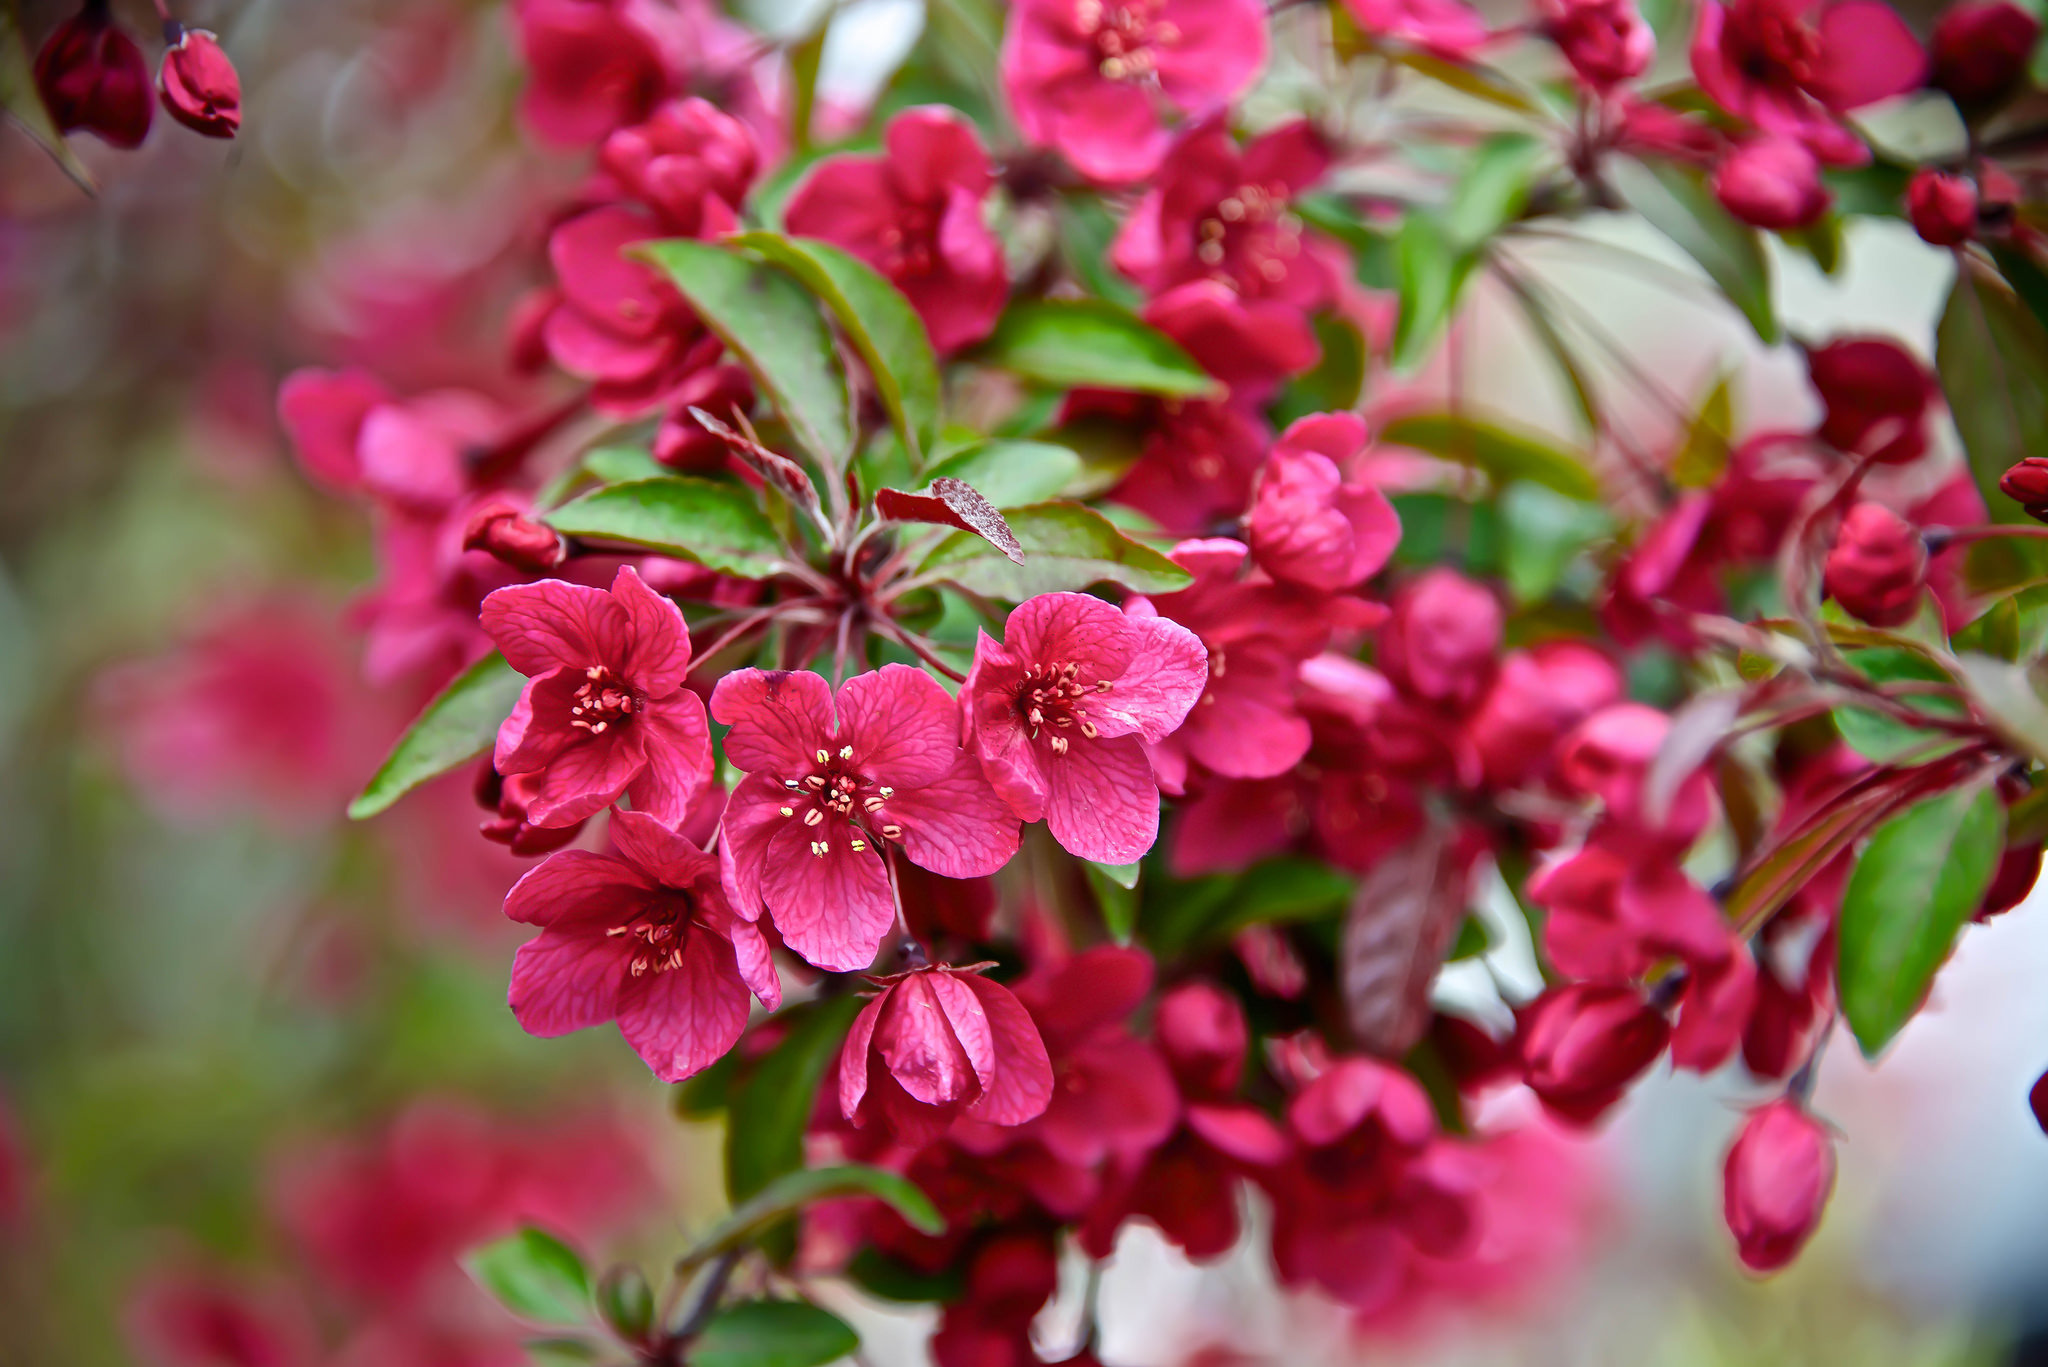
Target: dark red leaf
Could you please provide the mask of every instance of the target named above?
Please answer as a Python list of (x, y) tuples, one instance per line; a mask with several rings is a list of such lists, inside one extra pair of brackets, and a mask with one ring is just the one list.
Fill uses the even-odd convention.
[(1353, 1032), (1362, 1047), (1380, 1056), (1399, 1058), (1425, 1034), (1430, 1018), (1429, 989), (1448, 953), (1466, 909), (1467, 860), (1450, 830), (1435, 822), (1418, 837), (1383, 857), (1359, 884), (1345, 922), (1340, 953), (1340, 984)]
[(815, 487), (806, 471), (793, 460), (769, 449), (751, 437), (722, 422), (702, 409), (692, 406), (687, 410), (705, 429), (726, 442), (734, 453), (793, 502), (814, 511), (820, 505)]
[(885, 488), (876, 494), (876, 507), (883, 517), (894, 521), (929, 523), (972, 532), (989, 542), (1015, 563), (1022, 564), (1024, 557), (1021, 545), (1001, 513), (973, 487), (960, 479), (941, 477), (933, 481), (928, 492), (916, 494)]

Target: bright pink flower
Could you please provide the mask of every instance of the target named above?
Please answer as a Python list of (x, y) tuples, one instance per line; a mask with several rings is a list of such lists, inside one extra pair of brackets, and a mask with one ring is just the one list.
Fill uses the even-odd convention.
[(1190, 537), (1210, 535), (1221, 524), (1234, 524), (1242, 515), (1271, 435), (1256, 410), (1243, 403), (1206, 400), (1168, 401), (1150, 397), (1083, 390), (1070, 395), (1062, 418), (1084, 422), (1105, 420), (1139, 437), (1139, 457), (1109, 495), (1111, 499), (1145, 513), (1171, 535)]
[(975, 973), (934, 966), (892, 978), (856, 1019), (839, 1061), (838, 1092), (842, 1113), (857, 1126), (879, 1116), (900, 1143), (913, 1146), (931, 1142), (963, 1115), (995, 1125), (1014, 1126), (1043, 1115), (1053, 1090), (1053, 1075), (1044, 1044), (1029, 1014), (1009, 990)]
[(309, 1367), (316, 1359), (314, 1333), (304, 1306), (280, 1288), (258, 1287), (221, 1272), (191, 1268), (154, 1270), (129, 1291), (124, 1318), (127, 1335), (141, 1360), (153, 1367)]
[(713, 716), (732, 728), (724, 743), (729, 762), (748, 773), (730, 798), (720, 850), (728, 889), (739, 915), (754, 920), (765, 907), (785, 943), (812, 964), (831, 971), (851, 971), (870, 965), (895, 915), (885, 849), (898, 844), (912, 863), (952, 878), (989, 875), (1005, 864), (1018, 845), (1017, 821), (960, 744), (956, 703), (935, 680), (914, 667), (889, 665), (843, 682), (835, 700), (829, 684), (814, 672), (740, 670), (721, 678), (712, 696)]
[(293, 372), (279, 389), (279, 414), (306, 473), (318, 483), (336, 492), (365, 492), (383, 506), (416, 516), (435, 517), (445, 512), (464, 495), (469, 483), (467, 452), (490, 444), (506, 430), (506, 413), (493, 401), (468, 391), (443, 389), (396, 401), (380, 382), (361, 370), (330, 371), (308, 368)]
[(1548, 912), (1544, 927), (1544, 948), (1552, 964), (1571, 977), (1622, 982), (1642, 976), (1664, 957), (1678, 957), (1695, 964), (1723, 964), (1734, 950), (1732, 933), (1714, 900), (1671, 863), (1668, 849), (1616, 828), (1604, 827), (1578, 851), (1544, 866), (1529, 882), (1528, 896)]
[(1469, 57), (1487, 42), (1491, 36), (1481, 15), (1460, 0), (1343, 0), (1362, 32), (1376, 39), (1389, 39), (1453, 61)]
[(713, 363), (722, 348), (676, 289), (651, 267), (620, 255), (628, 246), (665, 235), (659, 222), (618, 204), (583, 213), (554, 229), (547, 251), (562, 290), (562, 303), (548, 316), (544, 333), (550, 354), (565, 371), (594, 382), (592, 405), (610, 416), (635, 417), (661, 402), (690, 372)]
[(1929, 244), (1944, 247), (1958, 246), (1975, 236), (1979, 219), (1977, 190), (1969, 179), (1928, 167), (1916, 172), (1906, 188), (1908, 217), (1920, 237)]
[(1670, 728), (1670, 717), (1642, 703), (1619, 702), (1595, 712), (1564, 738), (1558, 756), (1558, 774), (1565, 788), (1602, 801), (1609, 822), (1627, 829), (1632, 836), (1652, 839), (1668, 849), (1682, 850), (1696, 839), (1712, 815), (1712, 793), (1705, 774), (1695, 771), (1677, 784), (1663, 813), (1650, 811), (1643, 790), (1648, 768), (1661, 748)]
[(1857, 164), (1868, 159), (1868, 150), (1834, 116), (1916, 88), (1926, 71), (1926, 56), (1897, 11), (1878, 0), (1734, 0), (1730, 5), (1711, 0), (1701, 6), (1691, 50), (1692, 68), (1707, 97), (1770, 136), (1799, 141), (1829, 164)]
[(362, 474), (359, 446), (361, 430), (370, 412), (393, 399), (387, 387), (366, 372), (358, 370), (329, 371), (307, 366), (286, 377), (278, 391), (279, 417), (307, 474), (326, 489), (348, 493), (360, 486)]
[(807, 175), (784, 211), (787, 231), (836, 243), (886, 275), (915, 305), (938, 351), (950, 352), (988, 335), (1007, 298), (1008, 284), (1002, 245), (984, 221), (984, 206), (994, 182), (989, 160), (972, 123), (948, 107), (928, 106), (901, 111), (888, 122), (883, 155), (828, 157)]
[(1326, 140), (1308, 120), (1296, 120), (1262, 134), (1240, 149), (1221, 119), (1199, 123), (1177, 141), (1155, 184), (1126, 220), (1111, 249), (1111, 262), (1154, 295), (1194, 280), (1211, 279), (1227, 283), (1247, 300), (1275, 300), (1307, 312), (1330, 300), (1339, 277), (1315, 247), (1289, 203), (1327, 174), (1332, 156)]
[(722, 888), (717, 860), (647, 814), (619, 811), (610, 820), (614, 855), (562, 850), (535, 867), (512, 889), (505, 902), (505, 915), (543, 929), (516, 954), (508, 1002), (522, 1027), (536, 1036), (554, 1037), (616, 1020), (622, 1035), (661, 1080), (674, 1083), (701, 1070), (727, 1053), (745, 1028), (750, 990), (772, 1010), (780, 1004), (780, 989), (765, 941), (756, 925), (733, 915)]
[(758, 155), (753, 136), (745, 126), (705, 100), (694, 96), (661, 105), (642, 123), (613, 132), (604, 141), (598, 162), (626, 195), (655, 211), (670, 235), (713, 238), (736, 228), (738, 211), (756, 174)]
[(1834, 1184), (1836, 1164), (1832, 1140), (1825, 1128), (1804, 1111), (1798, 1101), (1786, 1096), (1750, 1112), (1728, 1154), (1724, 1170), (1724, 1215), (1744, 1265), (1757, 1272), (1772, 1272), (1792, 1262), (1817, 1227)]
[(1940, 393), (1939, 383), (1923, 362), (1893, 339), (1874, 335), (1844, 336), (1806, 352), (1809, 377), (1827, 410), (1816, 435), (1845, 453), (1869, 457), (1884, 464), (1904, 464), (1917, 459), (1926, 451), (1928, 421)]
[(1825, 213), (1832, 199), (1820, 180), (1820, 164), (1804, 145), (1786, 138), (1769, 136), (1742, 143), (1727, 154), (1715, 172), (1712, 188), (1723, 206), (1736, 218), (1750, 225), (1774, 231), (1787, 231), (1811, 225)]
[(1605, 91), (1646, 72), (1656, 53), (1655, 35), (1633, 0), (1541, 0), (1539, 7), (1545, 33), (1557, 45), (1580, 79), (1595, 90)]
[(613, 130), (644, 120), (673, 86), (677, 76), (664, 57), (662, 44), (643, 20), (652, 7), (634, 4), (631, 0), (518, 0), (513, 14), (530, 83), (521, 94), (520, 112), (528, 127), (546, 141), (564, 145), (591, 144)]
[(553, 580), (499, 589), (482, 602), (481, 624), (511, 664), (531, 679), (498, 735), (493, 759), (501, 775), (539, 774), (538, 788), (527, 806), (528, 819), (538, 826), (577, 822), (629, 795), (635, 809), (671, 825), (685, 817), (690, 799), (707, 782), (712, 759), (703, 701), (682, 684), (690, 666), (689, 631), (674, 603), (650, 590), (631, 567), (621, 567), (609, 591)]
[(1056, 841), (1078, 857), (1114, 864), (1135, 861), (1155, 842), (1158, 826), (1159, 794), (1143, 745), (1158, 742), (1176, 729), (1200, 696), (1208, 675), (1206, 651), (1197, 635), (1164, 618), (1128, 615), (1094, 597), (1064, 592), (1035, 596), (1009, 613), (1001, 643), (980, 632), (970, 673), (961, 693), (965, 735), (993, 786), (1023, 821), (1045, 819)]
[(38, 92), (60, 132), (83, 129), (115, 147), (132, 148), (143, 143), (153, 115), (148, 63), (138, 44), (112, 20), (107, 0), (89, 0), (77, 14), (59, 24), (46, 39), (36, 57), (33, 75)]
[(1862, 501), (1853, 506), (1844, 518), (1824, 566), (1824, 591), (1851, 615), (1876, 627), (1896, 627), (1911, 619), (1918, 606), (1926, 580), (1928, 557), (1921, 531), (1878, 502)]
[(1492, 681), (1503, 629), (1503, 610), (1494, 593), (1447, 568), (1436, 568), (1403, 585), (1393, 598), (1391, 615), (1379, 636), (1378, 665), (1401, 688), (1427, 703), (1462, 710), (1474, 704)]
[(1343, 465), (1363, 452), (1368, 437), (1364, 421), (1352, 412), (1304, 416), (1283, 432), (1267, 458), (1247, 521), (1251, 546), (1261, 568), (1278, 579), (1330, 592), (1357, 586), (1382, 568), (1398, 543), (1401, 529), (1398, 515), (1377, 487), (1344, 482)]
[(1505, 655), (1491, 687), (1466, 723), (1467, 734), (1483, 765), (1487, 782), (1495, 788), (1512, 788), (1543, 779), (1551, 768), (1554, 750), (1562, 737), (1588, 716), (1618, 699), (1622, 683), (1618, 669), (1606, 655), (1589, 645), (1574, 641), (1554, 641)]
[(2014, 92), (2024, 76), (2040, 31), (2040, 19), (2010, 0), (1967, 0), (1948, 6), (1935, 26), (1930, 45), (1932, 62), (1927, 85), (1948, 93), (1965, 112), (1976, 113), (1997, 105)]
[(158, 90), (163, 106), (173, 119), (206, 136), (225, 139), (234, 137), (240, 125), (241, 94), (238, 74), (212, 32), (187, 28), (167, 20), (168, 47), (158, 74)]
[(1329, 639), (1330, 619), (1323, 600), (1247, 576), (1249, 556), (1243, 543), (1221, 538), (1181, 542), (1169, 555), (1196, 578), (1183, 590), (1149, 599), (1135, 597), (1125, 607), (1132, 617), (1159, 615), (1195, 632), (1207, 654), (1208, 676), (1198, 701), (1175, 731), (1147, 747), (1161, 785), (1171, 792), (1185, 789), (1190, 760), (1217, 774), (1234, 778), (1268, 778), (1287, 772), (1308, 752), (1310, 728), (1295, 706), (1296, 675), (1302, 662), (1319, 652)]
[(1170, 139), (1161, 122), (1162, 104), (1197, 114), (1228, 104), (1249, 85), (1265, 62), (1267, 43), (1265, 7), (1257, 0), (1023, 0), (1012, 8), (1002, 51), (1003, 85), (1024, 137), (1034, 144), (1054, 147), (1091, 180), (1123, 184), (1150, 176), (1165, 156)]
[(1672, 1032), (1664, 1017), (1646, 1003), (1640, 990), (1629, 986), (1576, 983), (1546, 993), (1523, 1013), (1516, 1038), (1528, 1085), (1552, 1113), (1575, 1124), (1591, 1124), (1609, 1110), (1627, 1088), (1661, 1056)]
[(1320, 356), (1320, 344), (1303, 312), (1283, 302), (1269, 299), (1248, 299), (1223, 281), (1204, 278), (1175, 287), (1154, 297), (1142, 313), (1145, 320), (1180, 343), (1198, 364), (1229, 387), (1234, 401), (1259, 401), (1287, 377), (1313, 368)]

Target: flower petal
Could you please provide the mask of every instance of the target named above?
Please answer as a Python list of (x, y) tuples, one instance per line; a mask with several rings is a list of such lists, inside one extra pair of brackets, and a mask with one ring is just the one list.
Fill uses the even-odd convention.
[(888, 994), (875, 1036), (876, 1047), (896, 1079), (914, 1100), (933, 1106), (963, 1104), (979, 1096), (994, 1070), (994, 1051), (985, 1014), (973, 993), (951, 976), (939, 971), (924, 971), (904, 977)]
[(627, 790), (635, 810), (644, 812), (667, 824), (679, 823), (689, 812), (693, 799), (708, 788), (713, 762), (704, 704), (696, 694), (683, 688), (662, 701), (652, 702), (631, 722), (631, 729), (639, 735), (647, 765), (630, 783)]
[(620, 943), (597, 935), (566, 933), (550, 929), (522, 946), (514, 956), (507, 1002), (522, 1028), (537, 1037), (556, 1037), (609, 1021), (618, 1014), (620, 994), (629, 977), (629, 955), (621, 950)]
[(625, 619), (628, 644), (618, 665), (620, 675), (652, 698), (662, 699), (674, 692), (689, 672), (691, 649), (688, 628), (676, 603), (648, 587), (631, 565), (621, 565), (611, 586), (611, 595)]
[(1052, 758), (1046, 765), (1049, 790), (1045, 806), (1047, 824), (1055, 839), (1072, 854), (1100, 863), (1121, 864), (1138, 860), (1157, 839), (1160, 798), (1143, 747), (1136, 737), (1126, 736), (1074, 742), (1067, 755)]
[(992, 874), (1004, 866), (1019, 847), (1018, 816), (993, 787), (976, 757), (956, 749), (950, 771), (932, 783), (895, 793), (876, 816), (902, 826), (904, 852), (916, 865), (950, 878), (972, 878)]
[(1128, 664), (1109, 691), (1090, 703), (1090, 711), (1104, 737), (1127, 735), (1134, 730), (1154, 743), (1175, 730), (1202, 693), (1208, 678), (1208, 657), (1199, 637), (1179, 623), (1160, 617), (1126, 616), (1125, 623), (1129, 653)]
[(581, 671), (593, 665), (620, 663), (628, 637), (624, 613), (605, 590), (551, 579), (498, 589), (483, 600), (479, 616), (483, 628), (518, 672), (531, 676), (566, 666)]
[(839, 688), (837, 743), (853, 747), (852, 765), (879, 783), (901, 788), (919, 787), (939, 780), (954, 769), (959, 750), (960, 720), (956, 702), (937, 681), (920, 669), (901, 664), (891, 664), (849, 679)]
[(503, 908), (505, 915), (516, 921), (539, 926), (602, 928), (626, 919), (652, 889), (649, 879), (624, 859), (588, 851), (568, 850), (556, 853), (526, 872), (507, 894)]
[(738, 974), (730, 941), (695, 927), (686, 935), (681, 966), (628, 980), (622, 995), (618, 1021), (621, 1034), (661, 1080), (674, 1083), (701, 1071), (729, 1051), (743, 1032), (748, 1014), (748, 993)]
[(832, 735), (832, 698), (824, 677), (809, 671), (769, 671), (746, 669), (727, 674), (714, 688), (710, 708), (713, 719), (732, 728), (725, 740), (726, 757), (734, 766), (751, 773), (765, 773), (777, 779), (798, 779), (817, 767), (816, 751), (824, 747)]
[(873, 847), (853, 851), (846, 827), (833, 822), (816, 828), (789, 820), (770, 838), (758, 877), (762, 897), (786, 945), (816, 967), (835, 972), (857, 971), (871, 964), (894, 918), (894, 903), (880, 855)]
[(1018, 1125), (1043, 1114), (1052, 1096), (1054, 1081), (1046, 1047), (1028, 1012), (1009, 990), (981, 976), (975, 975), (958, 979), (978, 999), (986, 1019), (993, 1048), (994, 1078), (968, 1112), (973, 1118), (997, 1125)]
[(877, 996), (863, 1007), (856, 1017), (840, 1054), (838, 1086), (842, 1114), (849, 1120), (854, 1120), (867, 1091), (870, 1049), (885, 997)]

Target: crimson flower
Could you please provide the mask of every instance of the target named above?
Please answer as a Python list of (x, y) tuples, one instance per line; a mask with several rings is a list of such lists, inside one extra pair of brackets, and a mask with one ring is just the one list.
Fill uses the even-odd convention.
[(147, 135), (153, 113), (147, 60), (137, 43), (112, 20), (107, 0), (89, 0), (78, 13), (54, 28), (37, 54), (33, 74), (37, 90), (60, 131), (84, 129), (117, 148), (138, 147)]
[(1452, 61), (1467, 58), (1491, 38), (1482, 15), (1460, 0), (1345, 0), (1345, 5), (1362, 31), (1376, 38), (1392, 39)]
[(1771, 231), (1787, 231), (1810, 225), (1825, 213), (1832, 199), (1820, 180), (1820, 163), (1805, 145), (1785, 137), (1768, 136), (1750, 140), (1729, 152), (1714, 174), (1713, 189), (1721, 203), (1737, 220)]
[(1124, 184), (1151, 175), (1167, 152), (1170, 139), (1161, 122), (1161, 104), (1199, 113), (1228, 103), (1248, 86), (1266, 61), (1266, 12), (1259, 0), (1022, 0), (1012, 8), (1000, 61), (1004, 88), (1025, 139), (1055, 149), (1091, 180)]
[(617, 204), (594, 209), (558, 226), (549, 237), (548, 254), (561, 288), (561, 301), (547, 317), (543, 333), (549, 353), (561, 368), (594, 383), (592, 405), (608, 415), (632, 418), (661, 402), (685, 376), (716, 361), (722, 345), (707, 334), (699, 318), (677, 290), (648, 265), (620, 256), (626, 246), (665, 235), (656, 219)]
[(1492, 681), (1503, 628), (1502, 606), (1492, 592), (1451, 569), (1438, 567), (1405, 584), (1394, 596), (1390, 615), (1380, 633), (1378, 663), (1389, 679), (1410, 695), (1432, 705), (1461, 710), (1476, 702)]
[(1880, 0), (1710, 0), (1701, 6), (1691, 50), (1692, 67), (1701, 88), (1710, 99), (1768, 135), (1800, 142), (1824, 162), (1840, 165), (1860, 164), (1870, 155), (1859, 139), (1838, 122), (1835, 116), (1917, 88), (1927, 68), (1926, 54), (1896, 11)]
[(658, 35), (643, 22), (656, 7), (631, 5), (620, 0), (518, 0), (513, 15), (530, 80), (520, 99), (520, 112), (527, 125), (545, 141), (571, 146), (593, 142), (614, 129), (643, 120), (669, 90), (675, 80)]
[(634, 569), (621, 566), (609, 591), (552, 579), (498, 589), (481, 604), (481, 624), (509, 662), (531, 680), (498, 735), (493, 759), (501, 775), (540, 775), (527, 807), (527, 821), (542, 827), (581, 821), (627, 794), (635, 809), (672, 825), (684, 818), (693, 794), (705, 786), (711, 771), (709, 732), (702, 700), (682, 685), (691, 659), (688, 629), (674, 603), (649, 589)]
[(1154, 294), (1197, 279), (1223, 280), (1248, 300), (1274, 300), (1304, 311), (1316, 309), (1331, 298), (1338, 275), (1315, 250), (1290, 202), (1321, 179), (1330, 168), (1330, 146), (1307, 119), (1282, 124), (1239, 148), (1221, 119), (1205, 121), (1179, 138), (1156, 181), (1124, 224), (1110, 252), (1116, 268)]
[(1311, 369), (1320, 357), (1320, 344), (1302, 311), (1274, 299), (1248, 299), (1224, 281), (1204, 277), (1170, 289), (1150, 300), (1142, 314), (1146, 321), (1177, 341), (1200, 366), (1228, 386), (1234, 400), (1257, 402), (1270, 394), (1284, 378)]
[(997, 1125), (1017, 1125), (1043, 1114), (1054, 1085), (1045, 1046), (1029, 1014), (1009, 990), (975, 973), (941, 966), (919, 969), (885, 980), (885, 988), (856, 1018), (840, 1059), (838, 1088), (842, 1113), (857, 1126), (878, 1116), (901, 1143), (914, 1146), (930, 1142), (962, 1115)]
[(848, 679), (835, 696), (823, 677), (809, 672), (738, 670), (720, 680), (712, 696), (712, 716), (732, 729), (724, 741), (727, 759), (748, 774), (730, 798), (720, 847), (724, 874), (736, 912), (751, 921), (765, 908), (786, 945), (814, 965), (830, 971), (854, 971), (871, 963), (895, 915), (883, 846), (898, 843), (912, 863), (952, 878), (979, 877), (1000, 869), (1018, 847), (1017, 821), (959, 743), (958, 711), (942, 686), (918, 669), (894, 664)]
[(1834, 1183), (1836, 1163), (1832, 1141), (1825, 1128), (1788, 1095), (1750, 1112), (1727, 1156), (1724, 1168), (1724, 1215), (1744, 1265), (1757, 1272), (1773, 1272), (1793, 1260), (1817, 1227)]
[(1927, 167), (1916, 172), (1907, 187), (1908, 218), (1921, 238), (1933, 246), (1958, 247), (1976, 235), (1979, 221), (1979, 203), (1977, 188), (1968, 178)]
[(972, 124), (949, 107), (931, 106), (905, 110), (889, 120), (883, 155), (827, 157), (811, 171), (788, 204), (783, 218), (788, 232), (836, 243), (881, 272), (906, 295), (924, 321), (936, 349), (946, 353), (987, 336), (1007, 298), (1008, 286), (1002, 245), (982, 219), (993, 180), (988, 157)]
[(965, 735), (996, 790), (1023, 821), (1044, 819), (1057, 842), (1080, 858), (1115, 864), (1135, 861), (1156, 841), (1159, 815), (1158, 791), (1144, 747), (1174, 732), (1201, 694), (1208, 672), (1206, 651), (1194, 633), (1164, 618), (1130, 615), (1083, 593), (1038, 594), (1009, 613), (1001, 643), (980, 632), (970, 673), (961, 691)]
[(1538, 0), (1545, 33), (1556, 44), (1580, 79), (1593, 89), (1604, 91), (1643, 74), (1655, 57), (1655, 35), (1634, 0)]
[(2009, 0), (1968, 0), (1948, 6), (1935, 26), (1930, 43), (1929, 87), (1946, 91), (1966, 113), (1978, 114), (2010, 96), (2022, 81), (2042, 26), (2035, 16)]
[(171, 40), (158, 74), (158, 90), (165, 109), (175, 120), (208, 137), (232, 138), (239, 128), (241, 96), (238, 74), (213, 34), (204, 30), (183, 28), (172, 21), (169, 25)]
[(1328, 593), (1357, 586), (1384, 566), (1398, 542), (1402, 526), (1391, 504), (1375, 486), (1344, 482), (1342, 464), (1361, 453), (1368, 437), (1363, 419), (1350, 412), (1306, 416), (1284, 430), (1267, 458), (1247, 521), (1251, 546), (1261, 568), (1278, 579)]
[(1849, 335), (1807, 351), (1808, 376), (1827, 410), (1816, 435), (1842, 452), (1869, 457), (1883, 464), (1903, 464), (1918, 459), (1926, 450), (1928, 419), (1941, 393), (1937, 379), (1919, 358), (1891, 338), (1875, 335)]
[(669, 229), (684, 236), (709, 237), (732, 231), (737, 224), (737, 210), (755, 176), (759, 159), (755, 141), (746, 126), (704, 99), (693, 97), (664, 103), (642, 123), (610, 133), (599, 152), (599, 164), (627, 195), (655, 211)]
[(1608, 1110), (1632, 1082), (1661, 1056), (1672, 1032), (1663, 1015), (1649, 1006), (1638, 989), (1629, 986), (1576, 983), (1546, 993), (1521, 1015), (1516, 1046), (1525, 1069), (1525, 1082), (1553, 1114), (1577, 1124), (1590, 1124)]
[(782, 998), (766, 941), (755, 924), (733, 915), (723, 890), (717, 860), (654, 818), (638, 812), (617, 812), (610, 823), (614, 855), (575, 850), (559, 851), (525, 874), (506, 897), (505, 912), (512, 919), (543, 927), (541, 934), (518, 950), (512, 967), (509, 1003), (521, 1026), (532, 1034), (550, 1038), (616, 1020), (621, 1034), (661, 1080), (675, 1083), (723, 1057), (744, 1031), (750, 991), (772, 1010)]

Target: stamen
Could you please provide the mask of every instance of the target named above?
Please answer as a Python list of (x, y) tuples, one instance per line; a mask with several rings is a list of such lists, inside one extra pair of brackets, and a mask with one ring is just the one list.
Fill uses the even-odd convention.
[(806, 812), (803, 818), (803, 823), (808, 826), (815, 826), (822, 823), (823, 817), (823, 811), (813, 808)]

